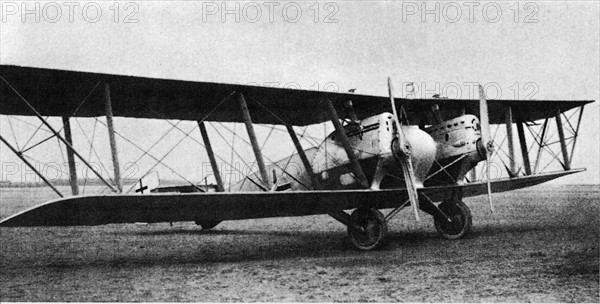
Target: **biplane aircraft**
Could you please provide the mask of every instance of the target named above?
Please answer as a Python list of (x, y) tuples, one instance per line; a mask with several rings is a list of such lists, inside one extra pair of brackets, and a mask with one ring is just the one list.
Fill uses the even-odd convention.
[[(479, 86), (479, 100), (395, 98), (392, 81), (388, 79), (388, 97), (355, 94), (191, 81), (172, 80), (4, 65), (0, 69), (0, 115), (34, 116), (67, 148), (73, 193), (78, 194), (74, 160), (78, 159), (92, 170), (114, 193), (106, 195), (75, 195), (50, 201), (2, 220), (0, 226), (53, 226), (98, 225), (117, 223), (194, 221), (204, 229), (213, 228), (222, 221), (259, 218), (327, 214), (347, 226), (349, 239), (359, 249), (368, 250), (379, 247), (387, 232), (387, 224), (400, 210), (410, 207), (418, 221), (421, 211), (431, 215), (436, 229), (444, 239), (457, 239), (467, 235), (472, 224), (472, 215), (462, 198), (487, 194), (491, 206), (491, 193), (528, 187), (584, 170), (570, 168), (584, 105), (593, 100), (486, 100), (484, 90)], [(207, 191), (207, 184), (155, 189), (154, 193), (133, 196), (123, 193), (113, 122), (113, 116), (192, 121), (197, 122), (216, 181), (216, 191)], [(204, 122), (244, 123), (258, 169), (238, 183), (225, 186)], [(72, 143), (69, 119), (73, 117), (100, 117), (105, 116), (114, 168), (113, 182), (109, 182), (93, 169)], [(295, 154), (272, 164), (266, 164), (254, 128), (255, 124), (271, 124), (285, 127), (295, 148)], [(303, 148), (294, 128), (332, 122), (335, 130), (313, 148)], [(492, 179), (489, 175), (491, 158), (500, 155), (508, 176)], [(562, 169), (550, 172), (540, 171), (539, 154), (545, 151)], [(37, 173), (35, 167), (24, 157), (24, 153), (0, 135), (2, 142)], [(45, 119), (49, 116), (63, 117), (64, 134), (51, 126)], [(492, 139), (491, 124), (507, 133), (503, 142)], [(478, 181), (473, 173), (480, 162), (486, 173)], [(290, 163), (301, 164), (301, 169), (290, 173), (285, 166)], [(39, 176), (62, 197), (61, 193), (38, 172)], [(551, 127), (559, 138), (552, 143)], [(391, 209), (385, 216), (380, 209)]]

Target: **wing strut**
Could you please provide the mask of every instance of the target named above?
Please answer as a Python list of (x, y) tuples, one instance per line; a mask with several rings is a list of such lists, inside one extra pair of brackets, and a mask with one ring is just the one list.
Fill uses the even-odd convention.
[(217, 191), (220, 192), (224, 192), (224, 185), (220, 173), (212, 147), (204, 122), (205, 121), (198, 121), (198, 125), (200, 130), (203, 141), (205, 145), (205, 149), (208, 155), (218, 188)]
[(572, 144), (569, 162), (570, 164), (572, 161), (572, 160), (574, 153), (575, 147), (579, 132), (581, 121), (582, 116), (583, 114), (584, 106), (582, 105), (579, 110), (579, 116), (574, 134), (574, 138)]
[(523, 167), (524, 165), (526, 175), (530, 175), (532, 174), (531, 170), (531, 166), (529, 158), (527, 145), (523, 125), (523, 120), (517, 114), (517, 128), (520, 145), (523, 162)]
[(67, 142), (42, 116), (35, 108), (31, 103), (30, 103), (13, 87), (10, 84), (7, 80), (0, 76), (2, 79), (12, 90), (26, 105), (34, 114), (48, 129), (55, 136), (62, 142), (65, 144), (68, 149), (72, 150), (73, 154), (79, 158), (100, 180), (108, 186), (111, 190), (116, 191), (116, 189), (97, 171), (93, 168), (89, 162), (74, 149), (72, 145)]
[(318, 178), (314, 173), (313, 169), (304, 150), (301, 145), (296, 134), (291, 125), (286, 124), (286, 128), (291, 138), (304, 166), (306, 171), (309, 175), (311, 179), (312, 185), (314, 190), (320, 190), (321, 188), (320, 182)]
[(567, 149), (564, 131), (562, 121), (560, 108), (557, 108), (555, 118), (557, 126), (560, 143), (564, 162), (563, 166), (565, 171), (571, 170), (570, 169), (570, 161)]
[(109, 136), (109, 140), (113, 162), (115, 183), (119, 193), (123, 190), (121, 182), (120, 166), (119, 164), (118, 153), (116, 144), (115, 133), (113, 122), (113, 115), (111, 98), (110, 91), (110, 85), (107, 83), (105, 83), (104, 97), (108, 132)]
[(56, 189), (28, 160), (23, 156), (23, 154), (18, 151), (11, 145), (0, 135), (0, 140), (18, 157), (44, 181), (47, 185), (53, 189), (53, 191), (57, 193), (61, 198), (64, 197), (61, 192)]
[(255, 156), (259, 169), (263, 183), (266, 187), (266, 189), (270, 189), (271, 187), (269, 178), (263, 158), (256, 136), (251, 118), (246, 101), (242, 93), (238, 94), (238, 100), (242, 114), (243, 118), (247, 131)]
[[(77, 181), (77, 174), (75, 160), (74, 155), (71, 149), (66, 148), (68, 163), (69, 168), (70, 184), (72, 191), (72, 195), (78, 195), (79, 191)], [(69, 118), (68, 116), (63, 116), (62, 119), (64, 128), (64, 132), (65, 138), (70, 145), (73, 145), (71, 128)]]
[(358, 159), (351, 146), (349, 140), (343, 127), (340, 122), (340, 120), (331, 100), (327, 100), (326, 102), (330, 118), (335, 128), (346, 153), (350, 161), (354, 168), (354, 172), (356, 177), (361, 185), (366, 188), (369, 187), (366, 176), (358, 160)]
[(544, 148), (544, 143), (546, 136), (548, 124), (548, 118), (546, 118), (542, 126), (542, 130), (538, 146), (537, 156), (535, 162), (535, 164), (533, 168), (533, 172), (538, 172), (539, 165), (541, 160), (540, 155)]

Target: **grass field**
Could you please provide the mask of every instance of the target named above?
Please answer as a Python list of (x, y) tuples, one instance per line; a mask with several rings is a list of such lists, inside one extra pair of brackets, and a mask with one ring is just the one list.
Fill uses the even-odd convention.
[[(345, 237), (345, 227), (326, 216), (319, 216), (224, 222), (211, 231), (203, 231), (192, 223), (137, 225), (110, 225), (91, 227), (74, 227), (0, 228), (0, 301), (287, 301), (328, 302), (332, 301), (491, 302), (599, 302), (600, 186), (540, 186), (532, 188), (494, 195), (496, 214), (491, 214), (483, 197), (465, 199), (474, 216), (472, 233), (465, 239), (449, 241), (438, 238), (429, 216), (417, 224), (406, 210), (391, 222), (388, 243), (377, 252), (354, 251)], [(45, 188), (23, 189), (2, 188), (0, 195), (0, 217), (6, 217), (53, 196)]]

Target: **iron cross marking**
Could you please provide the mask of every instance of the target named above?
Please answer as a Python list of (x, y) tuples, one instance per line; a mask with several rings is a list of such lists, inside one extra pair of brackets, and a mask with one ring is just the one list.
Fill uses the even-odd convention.
[(137, 193), (139, 192), (143, 194), (144, 193), (143, 191), (148, 189), (148, 186), (143, 186), (141, 179), (140, 182), (140, 188), (134, 191)]

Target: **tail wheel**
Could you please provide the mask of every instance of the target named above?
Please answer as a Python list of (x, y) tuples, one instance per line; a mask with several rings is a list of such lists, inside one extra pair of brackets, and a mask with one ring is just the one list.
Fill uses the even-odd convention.
[(380, 246), (387, 232), (387, 223), (383, 215), (378, 209), (362, 207), (355, 210), (351, 215), (352, 220), (362, 229), (358, 229), (354, 227), (348, 226), (348, 234), (351, 241), (356, 248), (363, 250), (371, 250)]
[(217, 226), (217, 225), (222, 222), (219, 220), (204, 220), (200, 221), (195, 221), (196, 224), (202, 227), (203, 230), (208, 230), (213, 228)]
[(472, 225), (472, 216), (469, 207), (461, 201), (444, 201), (439, 206), (440, 210), (447, 215), (451, 222), (447, 222), (445, 219), (435, 220), (435, 227), (439, 234), (443, 237), (450, 240), (459, 239), (465, 236), (469, 231)]

